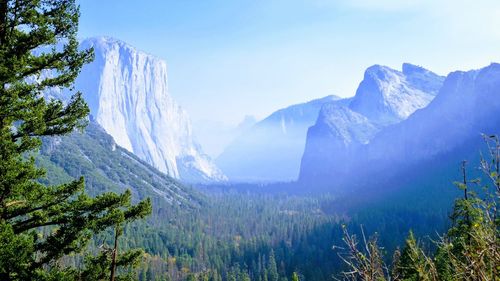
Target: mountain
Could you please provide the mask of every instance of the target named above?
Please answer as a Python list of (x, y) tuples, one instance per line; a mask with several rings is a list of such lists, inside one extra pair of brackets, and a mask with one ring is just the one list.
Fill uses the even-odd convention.
[(500, 119), (498, 115), (500, 111), (500, 64), (491, 64), (490, 66), (477, 70), (464, 72), (460, 71), (450, 73), (446, 79), (438, 95), (428, 107), (417, 112), (405, 121), (397, 125), (380, 132), (365, 149), (366, 156), (368, 161), (376, 161), (384, 165), (405, 165), (431, 159), (436, 159), (438, 155), (452, 151), (457, 151), (463, 148), (463, 144), (469, 142), (482, 143), (481, 134), (494, 134), (500, 131)]
[(349, 108), (367, 117), (373, 122), (383, 125), (387, 125), (397, 123), (405, 119), (417, 110), (425, 107), (435, 96), (443, 83), (444, 77), (439, 76), (423, 68), (405, 63), (402, 68), (402, 72), (390, 68), (385, 66), (375, 65), (368, 68), (365, 72), (363, 81), (360, 84), (352, 101), (349, 106)]
[(231, 181), (265, 182), (278, 181), (291, 181), (296, 180), (299, 172), (300, 161), (304, 148), (307, 129), (314, 123), (323, 104), (330, 102), (346, 102), (335, 96), (328, 96), (323, 98), (300, 104), (290, 106), (277, 111), (248, 129), (231, 143), (215, 161)]
[(82, 91), (96, 122), (103, 127), (106, 132), (112, 136), (118, 145), (133, 153), (159, 170), (175, 178), (188, 182), (224, 181), (226, 178), (194, 140), (193, 134), (188, 114), (176, 103), (168, 92), (167, 73), (167, 64), (163, 60), (135, 49), (131, 46), (121, 41), (105, 37), (86, 39), (81, 44), (81, 48), (94, 48), (95, 60), (91, 63), (85, 66), (76, 81), (75, 89)]
[(36, 156), (37, 165), (43, 167), (47, 170), (47, 178), (41, 180), (47, 184), (60, 184), (82, 176), (85, 178), (86, 191), (90, 194), (94, 195), (109, 191), (120, 192), (130, 189), (134, 200), (140, 200), (149, 197), (153, 200), (153, 205), (157, 208), (169, 205), (196, 206), (202, 201), (201, 196), (191, 188), (185, 186), (178, 181), (159, 171), (127, 150), (117, 145), (113, 138), (99, 125), (92, 120), (83, 132), (75, 132), (68, 136), (44, 138), (40, 153)]
[(365, 156), (356, 154), (361, 148), (370, 143), (379, 131), (404, 120), (416, 111), (425, 107), (432, 101), (443, 82), (444, 78), (420, 67), (405, 63), (400, 71), (384, 66), (376, 65), (369, 67), (365, 72), (364, 78), (350, 102), (343, 105), (333, 104), (326, 104), (322, 107), (315, 124), (308, 130), (306, 144), (300, 170), (300, 181), (305, 182), (336, 177), (344, 177), (353, 172), (352, 158), (357, 157), (365, 158)]
[(357, 149), (361, 146), (369, 142), (372, 137), (378, 132), (379, 128), (365, 116), (351, 110), (347, 107), (333, 103), (327, 103), (322, 107), (318, 117), (316, 123), (307, 130), (307, 140), (303, 156), (301, 162), (301, 181), (305, 178), (312, 180), (316, 178), (321, 178), (344, 175), (350, 171), (349, 161)]
[[(331, 164), (323, 168), (330, 173), (314, 179), (317, 183), (327, 184), (337, 190), (358, 190), (362, 188), (366, 190), (378, 186), (373, 192), (380, 194), (404, 185), (403, 182), (420, 182), (419, 175), (440, 175), (441, 180), (427, 181), (421, 185), (432, 189), (438, 184), (449, 182), (452, 174), (457, 176), (460, 160), (474, 160), (478, 158), (479, 152), (486, 147), (480, 134), (500, 134), (500, 64), (495, 63), (482, 69), (464, 72), (458, 71), (448, 74), (438, 94), (428, 106), (417, 111), (401, 122), (381, 129), (369, 142), (353, 149), (348, 159), (338, 157), (335, 161), (337, 166), (341, 163), (349, 167), (349, 172), (339, 176), (335, 165)], [(311, 171), (314, 166), (322, 165), (317, 162), (304, 165), (303, 169)], [(470, 168), (477, 166), (476, 160)]]

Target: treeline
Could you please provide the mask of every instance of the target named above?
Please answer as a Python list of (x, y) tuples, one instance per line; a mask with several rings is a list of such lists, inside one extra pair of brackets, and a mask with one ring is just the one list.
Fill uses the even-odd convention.
[[(427, 237), (438, 238), (436, 233), (444, 231), (447, 219), (447, 213), (436, 214), (432, 209), (427, 212), (414, 211), (412, 207), (392, 209), (386, 206), (375, 207), (370, 205), (368, 210), (362, 210), (341, 216), (329, 211), (330, 205), (337, 201), (334, 197), (308, 196), (297, 196), (226, 191), (224, 192), (206, 193), (206, 202), (200, 208), (187, 211), (181, 207), (170, 207), (166, 213), (155, 209), (153, 215), (144, 222), (138, 222), (127, 226), (120, 243), (124, 249), (142, 247), (147, 252), (136, 276), (140, 280), (201, 280), (231, 280), (232, 276), (248, 276), (252, 280), (264, 280), (270, 271), (269, 266), (270, 256), (274, 257), (279, 280), (289, 280), (295, 271), (302, 280), (328, 280), (333, 275), (337, 276), (346, 267), (339, 257), (339, 249), (332, 246), (343, 246), (343, 224), (361, 236), (361, 224), (367, 233), (378, 232), (388, 254), (404, 243), (405, 239), (412, 227), (419, 237)], [(427, 202), (423, 201), (415, 205), (424, 206)], [(96, 247), (103, 242), (98, 240)]]
[[(320, 277), (310, 280), (319, 280), (330, 271), (328, 262), (334, 255), (330, 248), (333, 237), (341, 238), (341, 230), (335, 217), (321, 213), (321, 199), (280, 195), (266, 195), (229, 193), (227, 194), (207, 195), (207, 203), (199, 209), (187, 211), (181, 207), (169, 209), (170, 213), (154, 214), (145, 222), (134, 223), (125, 228), (125, 234), (120, 243), (125, 248), (143, 247), (148, 254), (138, 276), (139, 280), (152, 280), (156, 278), (172, 280), (186, 280), (186, 278), (205, 278), (210, 275), (211, 280), (229, 280), (232, 275), (247, 275), (253, 280), (265, 280), (266, 272), (277, 272), (282, 281), (300, 267)], [(311, 264), (323, 266), (324, 271), (319, 270)]]

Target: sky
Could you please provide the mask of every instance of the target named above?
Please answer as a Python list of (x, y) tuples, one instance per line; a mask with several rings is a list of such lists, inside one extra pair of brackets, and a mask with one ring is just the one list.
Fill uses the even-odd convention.
[(376, 63), (399, 69), (404, 61), (417, 64), (443, 75), (455, 70), (466, 70), (480, 68), (500, 59), (500, 0), (259, 0), (146, 0), (142, 1), (122, 0), (80, 0), (81, 14), (79, 37), (84, 38), (103, 35), (118, 38), (142, 50), (166, 60), (168, 65), (170, 93), (188, 112), (195, 125), (212, 124), (237, 125), (247, 114), (261, 119), (280, 108), (332, 94), (345, 97), (354, 95), (365, 69)]

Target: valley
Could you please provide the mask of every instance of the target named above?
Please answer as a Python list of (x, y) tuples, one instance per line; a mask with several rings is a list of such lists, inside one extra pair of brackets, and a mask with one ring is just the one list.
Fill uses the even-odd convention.
[[(87, 192), (95, 196), (104, 192), (131, 190), (134, 202), (150, 198), (153, 203), (152, 215), (145, 220), (126, 225), (120, 244), (123, 249), (141, 248), (146, 250), (136, 276), (142, 280), (287, 280), (295, 273), (304, 280), (319, 281), (340, 275), (346, 268), (341, 256), (345, 228), (358, 235), (381, 233), (378, 240), (388, 254), (404, 243), (411, 230), (430, 250), (436, 247), (431, 243), (446, 229), (453, 202), (461, 194), (452, 184), (461, 178), (457, 168), (464, 159), (477, 167), (480, 152), (487, 149), (479, 134), (483, 131), (499, 131), (496, 102), (481, 106), (482, 112), (474, 110), (478, 103), (499, 94), (500, 75), (493, 74), (500, 69), (496, 63), (474, 73), (456, 72), (445, 78), (418, 66), (403, 64), (402, 71), (376, 65), (368, 68), (354, 98), (327, 97), (281, 109), (244, 130), (215, 161), (211, 160), (194, 141), (187, 115), (168, 95), (166, 84), (166, 74), (163, 62), (114, 38), (94, 38), (80, 44), (96, 47), (102, 57), (84, 69), (76, 84), (87, 92), (91, 113), (89, 125), (83, 132), (55, 138), (45, 138), (36, 163), (49, 171), (44, 184), (53, 184), (84, 176)], [(142, 63), (151, 77), (131, 80), (130, 66), (115, 67), (117, 59), (121, 64), (130, 61), (132, 56)], [(113, 235), (109, 230), (94, 239), (89, 249), (97, 252), (100, 244), (111, 244)], [(129, 100), (116, 99), (112, 94), (130, 90)], [(102, 80), (97, 85), (94, 81), (96, 73)], [(121, 85), (119, 90), (105, 85)], [(460, 122), (466, 114), (468, 123)], [(160, 94), (153, 101), (148, 97)], [(70, 93), (58, 93), (63, 98)], [(133, 90), (144, 88), (152, 91)]]
[(469, 5), (461, 2), (442, 4), (426, 1), (408, 3), (352, 1), (149, 1), (125, 4), (115, 0), (0, 0), (0, 281), (317, 281), (334, 280), (357, 281), (500, 281), (500, 66), (497, 47), (500, 37), (493, 30), (500, 4), (485, 0)]

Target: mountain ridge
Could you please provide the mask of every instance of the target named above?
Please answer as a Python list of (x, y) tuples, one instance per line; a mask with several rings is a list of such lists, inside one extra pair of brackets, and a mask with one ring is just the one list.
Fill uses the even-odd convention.
[(188, 114), (184, 109), (177, 104), (168, 91), (167, 63), (153, 55), (140, 51), (123, 41), (109, 37), (92, 37), (81, 42), (81, 48), (94, 48), (95, 60), (83, 68), (75, 83), (75, 88), (82, 91), (94, 118), (115, 140), (118, 144), (154, 166), (161, 171), (175, 178), (188, 182), (200, 182), (223, 181), (227, 179), (207, 155), (203, 152), (199, 144), (195, 142)]
[(402, 71), (396, 70), (386, 66), (378, 65), (369, 66), (366, 70), (363, 79), (359, 85), (355, 95), (349, 105), (350, 109), (355, 111), (364, 115), (374, 122), (385, 126), (399, 122), (405, 119), (415, 111), (426, 106), (434, 97), (442, 84), (444, 78), (424, 68), (405, 63), (402, 67)]
[[(336, 165), (330, 165), (324, 168), (325, 173), (320, 177), (315, 177), (315, 182), (324, 186), (328, 186), (334, 190), (345, 192), (350, 189), (368, 189), (372, 185), (380, 187), (372, 192), (384, 193), (384, 185), (386, 190), (393, 190), (389, 187), (398, 182), (404, 182), (404, 178), (413, 178), (411, 174), (433, 174), (432, 167), (439, 166), (436, 160), (442, 158), (449, 162), (455, 162), (457, 168), (461, 160), (468, 159), (471, 155), (478, 154), (484, 146), (481, 134), (498, 134), (500, 130), (498, 114), (500, 108), (500, 64), (494, 63), (478, 70), (452, 72), (446, 78), (438, 94), (428, 106), (416, 111), (405, 120), (382, 129), (368, 144), (356, 148), (348, 162), (342, 162), (343, 158), (337, 158)], [(350, 167), (340, 177), (336, 169), (340, 164)], [(438, 168), (449, 174), (451, 170), (442, 165)], [(303, 182), (314, 178), (304, 175)]]
[[(315, 124), (308, 129), (306, 144), (300, 167), (299, 181), (304, 182), (311, 181), (313, 182), (319, 178), (329, 178), (332, 174), (338, 177), (344, 177), (353, 172), (352, 157), (362, 157), (362, 155), (356, 155), (356, 151), (371, 142), (380, 131), (399, 123), (410, 117), (417, 111), (427, 106), (435, 96), (436, 89), (441, 87), (443, 78), (424, 68), (406, 63), (402, 67), (402, 71), (395, 70), (386, 66), (376, 65), (368, 67), (355, 95), (348, 104), (340, 106), (325, 105), (321, 110)], [(430, 92), (425, 92), (420, 89), (426, 89)]]
[(68, 136), (50, 137), (42, 138), (42, 147), (36, 157), (37, 165), (47, 170), (47, 177), (41, 180), (46, 184), (55, 184), (60, 183), (83, 176), (85, 180), (86, 191), (93, 196), (105, 192), (123, 192), (127, 189), (131, 189), (134, 202), (148, 197), (152, 199), (154, 208), (159, 208), (169, 205), (183, 205), (190, 208), (198, 206), (202, 201), (202, 197), (193, 189), (162, 173), (146, 162), (142, 160), (132, 153), (116, 144), (113, 138), (95, 121), (91, 120), (86, 128), (81, 132), (74, 132)]
[(332, 95), (298, 104), (293, 105), (277, 110), (262, 120), (258, 122), (233, 141), (215, 161), (232, 181), (242, 182), (246, 181), (253, 182), (295, 181), (299, 172), (300, 162), (305, 144), (307, 128), (313, 124), (322, 105), (327, 102), (339, 102), (343, 100), (339, 97)]

